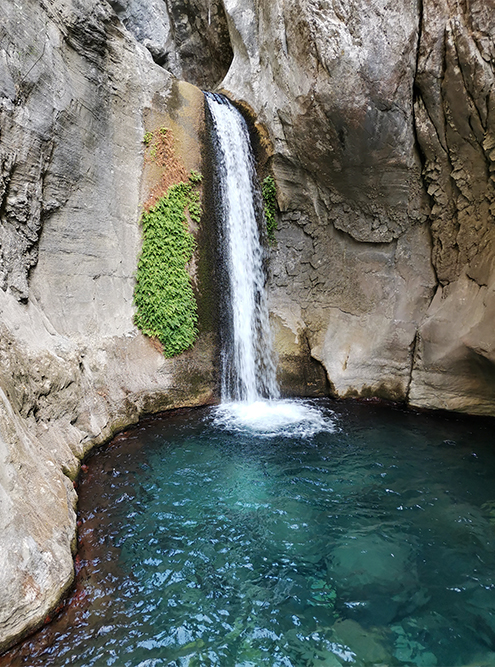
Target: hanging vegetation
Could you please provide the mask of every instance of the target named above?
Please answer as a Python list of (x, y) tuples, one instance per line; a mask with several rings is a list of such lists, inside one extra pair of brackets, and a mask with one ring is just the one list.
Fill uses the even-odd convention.
[(165, 195), (158, 200), (156, 204), (142, 215), (143, 244), (137, 270), (134, 298), (137, 309), (135, 317), (135, 325), (146, 335), (157, 338), (162, 344), (165, 356), (171, 357), (179, 354), (193, 345), (197, 336), (197, 307), (187, 266), (191, 259), (195, 248), (195, 239), (188, 230), (186, 212), (194, 222), (199, 222), (201, 211), (199, 195), (195, 188), (201, 180), (201, 175), (193, 171), (188, 182), (181, 182), (169, 187)]
[(273, 176), (269, 175), (262, 181), (262, 194), (264, 205), (264, 211), (266, 223), (268, 238), (272, 243), (275, 241), (275, 232), (277, 228), (276, 212), (277, 208), (276, 187)]

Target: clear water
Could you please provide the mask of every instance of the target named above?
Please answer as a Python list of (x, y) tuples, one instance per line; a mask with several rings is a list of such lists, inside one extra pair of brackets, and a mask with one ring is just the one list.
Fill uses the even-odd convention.
[(205, 98), (209, 109), (216, 163), (214, 171), (216, 181), (214, 189), (217, 195), (217, 213), (221, 246), (219, 255), (225, 264), (224, 270), (228, 296), (224, 305), (229, 320), (225, 324), (224, 339), (222, 345), (222, 399), (253, 403), (262, 397), (276, 398), (279, 394), (276, 378), (276, 366), (272, 350), (268, 310), (265, 291), (264, 251), (260, 238), (260, 225), (264, 224), (260, 195), (248, 127), (243, 117), (224, 96), (205, 92)]
[[(143, 423), (94, 455), (80, 481), (80, 569), (75, 590), (61, 617), (3, 659), (0, 665), (121, 666), (324, 667), (379, 665), (458, 666), (495, 665), (495, 456), (493, 422), (416, 414), (379, 405), (322, 401), (267, 404), (246, 414), (215, 408), (177, 412)], [(299, 415), (290, 421), (291, 405)]]

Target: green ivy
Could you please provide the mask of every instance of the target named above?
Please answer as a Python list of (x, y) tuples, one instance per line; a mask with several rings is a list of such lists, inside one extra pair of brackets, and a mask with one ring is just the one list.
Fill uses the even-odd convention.
[(275, 242), (275, 232), (277, 228), (276, 212), (277, 208), (276, 187), (273, 176), (269, 175), (262, 181), (262, 194), (264, 205), (264, 211), (268, 237), (271, 242)]
[(147, 212), (142, 214), (143, 244), (138, 264), (134, 299), (137, 309), (135, 317), (135, 324), (145, 335), (158, 338), (163, 346), (165, 356), (170, 357), (179, 354), (193, 345), (197, 336), (197, 307), (187, 266), (192, 257), (196, 244), (194, 238), (187, 228), (186, 209), (192, 220), (199, 222), (201, 211), (199, 195), (194, 189), (192, 180), (188, 183), (182, 182), (170, 187), (165, 195)]
[(147, 146), (149, 145), (153, 138), (153, 133), (151, 132), (146, 132), (143, 138), (143, 143)]

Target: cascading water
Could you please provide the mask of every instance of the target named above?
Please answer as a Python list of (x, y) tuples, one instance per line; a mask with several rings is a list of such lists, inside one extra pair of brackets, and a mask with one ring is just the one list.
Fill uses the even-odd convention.
[(495, 579), (495, 538), (493, 533), (495, 470), (492, 424), (416, 414), (374, 405), (336, 405), (334, 414), (321, 402), (276, 399), (275, 369), (269, 349), (268, 317), (263, 286), (263, 252), (257, 234), (257, 198), (245, 124), (222, 99), (208, 98), (217, 127), (217, 197), (223, 223), (221, 233), (226, 263), (230, 344), (225, 346), (224, 401), (220, 407), (170, 412), (116, 438), (111, 447), (100, 449), (81, 475), (79, 487), (78, 575), (75, 588), (62, 613), (36, 636), (0, 659), (0, 667), (32, 666), (97, 667), (101, 665), (267, 667), (394, 665), (398, 667), (493, 665), (493, 583)]
[(278, 399), (279, 392), (276, 380), (276, 368), (273, 357), (265, 290), (266, 277), (263, 266), (263, 249), (260, 239), (259, 220), (262, 215), (261, 200), (247, 124), (242, 116), (226, 98), (218, 94), (205, 93), (213, 127), (217, 177), (217, 205), (221, 228), (220, 232), (225, 273), (229, 284), (228, 325), (229, 335), (224, 338), (222, 354), (222, 400), (253, 403), (262, 399)]
[(216, 423), (231, 429), (254, 431), (259, 434), (271, 436), (282, 433), (308, 436), (320, 431), (333, 429), (333, 422), (312, 406), (302, 401), (279, 400), (279, 391), (276, 379), (276, 367), (272, 350), (268, 311), (265, 289), (264, 252), (260, 237), (260, 230), (264, 223), (260, 192), (247, 124), (243, 117), (225, 97), (217, 94), (205, 93), (211, 128), (214, 158), (214, 189), (216, 213), (219, 225), (220, 249), (223, 266), (223, 286), (226, 296), (223, 303), (222, 328), (222, 356), (221, 385), (222, 403), (216, 415)]

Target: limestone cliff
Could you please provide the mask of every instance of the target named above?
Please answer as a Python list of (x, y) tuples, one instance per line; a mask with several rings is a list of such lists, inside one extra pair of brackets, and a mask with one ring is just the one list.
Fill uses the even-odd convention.
[(175, 81), (127, 32), (110, 5), (94, 0), (53, 1), (25, 0), (2, 2), (0, 9), (1, 40), (0, 61), (0, 278), (0, 555), (0, 648), (41, 622), (55, 606), (74, 575), (71, 548), (75, 539), (75, 478), (84, 452), (147, 413), (171, 407), (208, 403), (214, 390), (213, 349), (211, 337), (204, 329), (194, 350), (169, 361), (133, 325), (133, 288), (140, 241), (139, 219), (142, 205), (153, 186), (153, 170), (143, 173), (144, 133), (163, 126), (172, 129), (185, 170), (201, 169), (199, 139), (203, 118), (203, 96), (196, 87)]
[(164, 125), (172, 129), (186, 170), (201, 169), (202, 96), (197, 86), (222, 89), (249, 111), (260, 129), (266, 169), (276, 176), (280, 213), (276, 244), (271, 250), (269, 294), (284, 387), (311, 394), (329, 387), (336, 396), (382, 396), (424, 407), (453, 409), (478, 414), (495, 414), (494, 124), (495, 0), (396, 0), (83, 0), (1, 0), (0, 20), (0, 649), (43, 620), (71, 581), (76, 495), (72, 482), (85, 451), (149, 411), (210, 401), (215, 387), (214, 340), (205, 327), (194, 350), (170, 361), (133, 327), (132, 287), (140, 243), (139, 212), (159, 176), (144, 160), (143, 135)]
[(336, 396), (373, 395), (408, 401), (411, 405), (458, 410), (478, 414), (495, 414), (494, 239), (493, 161), (494, 157), (494, 0), (465, 3), (430, 0), (389, 3), (380, 0), (320, 1), (275, 0), (268, 2), (224, 0), (235, 58), (222, 86), (233, 98), (247, 102), (268, 132), (273, 145), (272, 168), (278, 184), (280, 223), (272, 264), (271, 305), (282, 356), (302, 354), (307, 340), (312, 356), (321, 361)]
[(183, 79), (205, 89), (211, 89), (223, 79), (230, 65), (232, 55), (225, 14), (221, 0), (141, 0), (110, 0), (111, 5), (124, 26), (129, 30), (136, 39), (146, 47), (156, 62), (177, 77)]
[(495, 410), (495, 55), (495, 2), (488, 0), (459, 3), (450, 1), (440, 2), (427, 1), (423, 7), (417, 69), (415, 80), (415, 127), (424, 162), (424, 178), (432, 204), (429, 223), (432, 237), (432, 260), (437, 280), (437, 291), (418, 332), (410, 395), (410, 403), (426, 407), (438, 407), (480, 414), (494, 414)]

